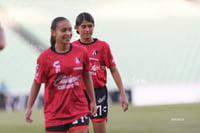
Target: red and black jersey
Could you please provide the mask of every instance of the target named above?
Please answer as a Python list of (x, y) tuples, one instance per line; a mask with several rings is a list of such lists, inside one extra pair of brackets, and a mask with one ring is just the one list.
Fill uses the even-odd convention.
[(112, 55), (111, 52), (109, 45), (104, 41), (98, 40), (99, 39), (94, 39), (94, 42), (93, 42), (89, 44), (85, 44), (80, 42), (80, 40), (77, 40), (72, 43), (74, 46), (77, 45), (85, 47), (88, 51), (90, 63), (90, 73), (92, 76), (94, 87), (94, 88), (98, 88), (102, 87), (106, 84), (107, 80), (107, 76), (106, 67), (109, 68), (112, 66), (115, 66), (115, 63)]
[(89, 71), (89, 59), (87, 50), (85, 48), (78, 46), (74, 46), (70, 45), (70, 51), (66, 53), (62, 54), (57, 53), (50, 48), (44, 51), (39, 57), (37, 61), (37, 66), (34, 81), (38, 83), (45, 83), (45, 87), (44, 98), (45, 102), (44, 106), (45, 124), (46, 127), (61, 125), (72, 122), (89, 113), (88, 107), (88, 103), (86, 99), (83, 91), (84, 87), (82, 85), (82, 75), (84, 71)]

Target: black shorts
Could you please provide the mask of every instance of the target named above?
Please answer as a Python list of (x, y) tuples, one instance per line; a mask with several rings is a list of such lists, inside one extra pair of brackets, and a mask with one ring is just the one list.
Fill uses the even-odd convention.
[(49, 127), (46, 127), (46, 132), (44, 133), (66, 133), (66, 131), (70, 131), (69, 132), (73, 130), (82, 129), (88, 129), (89, 125), (88, 127), (89, 123), (89, 117), (90, 116), (86, 115), (84, 116), (79, 119), (74, 121), (74, 122), (62, 125)]
[[(107, 120), (108, 108), (108, 104), (107, 100), (108, 98), (108, 94), (107, 87), (105, 86), (100, 88), (96, 88), (94, 89), (95, 93), (96, 101), (97, 108), (97, 112), (94, 116), (90, 116), (91, 120), (92, 121), (94, 122)], [(89, 104), (90, 102), (89, 98), (86, 92), (84, 91), (86, 95), (88, 102)]]

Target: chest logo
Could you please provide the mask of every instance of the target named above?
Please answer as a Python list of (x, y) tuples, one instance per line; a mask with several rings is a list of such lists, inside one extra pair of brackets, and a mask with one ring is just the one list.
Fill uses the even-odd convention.
[(98, 53), (98, 51), (96, 50), (95, 51), (94, 49), (93, 54), (95, 57)]
[(60, 62), (58, 61), (54, 61), (53, 66), (55, 69), (56, 73), (59, 73), (61, 70), (60, 66)]

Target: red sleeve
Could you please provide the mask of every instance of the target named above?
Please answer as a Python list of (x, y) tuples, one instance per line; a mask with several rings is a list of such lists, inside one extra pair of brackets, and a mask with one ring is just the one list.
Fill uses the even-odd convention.
[(106, 44), (103, 50), (104, 50), (104, 54), (103, 55), (105, 64), (107, 68), (111, 68), (109, 67), (114, 66), (116, 65), (112, 54), (109, 46), (106, 42), (105, 44)]
[(42, 83), (46, 82), (45, 69), (45, 65), (44, 61), (40, 56), (37, 60), (36, 71), (35, 75), (34, 80), (36, 83)]
[(83, 65), (83, 71), (85, 72), (90, 70), (90, 65), (89, 56), (87, 51), (84, 47), (83, 50), (84, 48), (83, 52), (84, 50), (83, 55), (83, 60), (84, 58)]

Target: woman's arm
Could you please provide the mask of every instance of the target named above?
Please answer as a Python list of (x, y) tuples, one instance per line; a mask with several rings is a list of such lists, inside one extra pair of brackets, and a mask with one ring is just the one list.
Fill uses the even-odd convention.
[(125, 111), (128, 109), (128, 100), (127, 100), (125, 92), (123, 86), (121, 78), (117, 68), (115, 67), (117, 66), (111, 66), (110, 69), (110, 71), (115, 82), (120, 92), (121, 96), (121, 104), (124, 112)]
[(30, 117), (32, 113), (32, 108), (35, 101), (38, 95), (40, 88), (41, 84), (39, 84), (34, 81), (32, 85), (28, 101), (27, 106), (25, 117), (26, 118), (26, 122), (30, 123), (34, 121), (30, 118)]
[(89, 73), (90, 72), (84, 72), (83, 74), (83, 78), (84, 84), (86, 88), (86, 91), (90, 99), (91, 103), (90, 102), (91, 115), (95, 115), (97, 111), (96, 104), (96, 100), (94, 92), (93, 84), (92, 79)]

